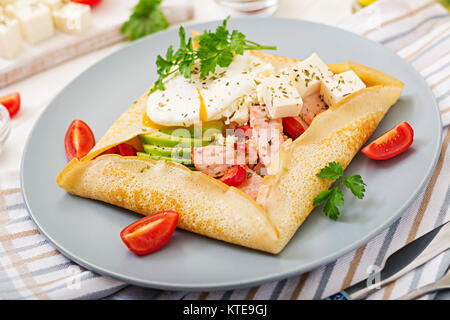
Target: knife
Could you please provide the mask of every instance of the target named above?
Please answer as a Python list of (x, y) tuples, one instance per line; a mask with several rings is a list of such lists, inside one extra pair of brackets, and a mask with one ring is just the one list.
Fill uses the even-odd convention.
[[(363, 299), (377, 289), (394, 281), (401, 277), (410, 271), (422, 265), (446, 250), (450, 248), (450, 222), (448, 222), (443, 225), (435, 236), (422, 252), (408, 264), (387, 278), (382, 281), (352, 292), (352, 287), (348, 289), (339, 292), (325, 299), (327, 300), (354, 300)], [(401, 248), (390, 255), (389, 259), (395, 258), (404, 248)], [(407, 245), (410, 246), (420, 239), (422, 239), (435, 231), (430, 231), (430, 232)]]

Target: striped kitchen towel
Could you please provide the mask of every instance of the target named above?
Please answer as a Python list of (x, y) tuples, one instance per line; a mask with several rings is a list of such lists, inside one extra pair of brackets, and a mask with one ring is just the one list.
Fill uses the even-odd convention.
[[(399, 220), (362, 247), (347, 254), (333, 262), (302, 275), (250, 288), (236, 290), (194, 293), (161, 291), (128, 286), (118, 281), (98, 275), (75, 264), (64, 257), (39, 233), (27, 212), (21, 196), (18, 172), (0, 172), (0, 299), (93, 299), (105, 297), (116, 299), (144, 298), (151, 299), (321, 299), (362, 280), (384, 263), (389, 254), (431, 230), (450, 220), (449, 204), (450, 198), (449, 186), (450, 178), (450, 133), (447, 126), (450, 122), (450, 85), (449, 74), (450, 50), (449, 39), (450, 19), (446, 11), (433, 1), (381, 0), (345, 20), (340, 26), (375, 40), (394, 50), (419, 70), (435, 93), (441, 110), (444, 127), (442, 151), (435, 170), (427, 186)], [(368, 299), (394, 299), (418, 287), (434, 281), (445, 272), (449, 264), (450, 254), (444, 253), (390, 285), (374, 293)], [(423, 297), (428, 300), (432, 295)]]

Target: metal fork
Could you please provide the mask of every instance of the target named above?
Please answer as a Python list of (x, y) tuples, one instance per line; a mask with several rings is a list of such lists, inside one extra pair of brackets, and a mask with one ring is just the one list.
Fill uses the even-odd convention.
[(433, 283), (429, 284), (411, 292), (399, 298), (399, 300), (411, 300), (419, 298), (424, 295), (435, 291), (441, 290), (450, 289), (450, 268), (443, 277)]
[[(380, 282), (367, 287), (353, 293), (349, 295), (349, 299), (361, 299), (365, 297), (375, 290), (392, 282), (396, 280), (410, 271), (422, 265), (438, 255), (443, 252), (450, 248), (450, 222), (447, 222), (439, 231), (432, 241), (428, 245), (418, 256), (407, 265), (403, 268), (391, 276)], [(450, 278), (447, 271), (446, 276), (437, 281), (443, 280), (439, 285), (443, 284), (445, 279)]]

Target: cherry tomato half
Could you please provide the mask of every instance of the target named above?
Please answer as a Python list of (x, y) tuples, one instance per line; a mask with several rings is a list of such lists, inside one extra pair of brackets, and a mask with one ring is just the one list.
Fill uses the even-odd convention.
[(136, 156), (137, 154), (136, 149), (132, 146), (128, 144), (124, 143), (122, 143), (117, 146), (119, 153), (122, 156)]
[(99, 155), (98, 156), (109, 154), (119, 154), (119, 150), (117, 146), (113, 146), (115, 147), (112, 147), (103, 152)]
[(20, 109), (20, 94), (17, 92), (0, 98), (0, 104), (2, 104), (8, 111), (11, 119)]
[(123, 143), (116, 146), (110, 148), (103, 152), (99, 155), (97, 156), (100, 156), (108, 154), (119, 154), (122, 156), (135, 156), (138, 154), (137, 153), (136, 149), (132, 146), (128, 144), (124, 143)]
[(246, 125), (236, 128), (236, 136), (240, 137), (243, 136), (246, 138), (251, 138), (252, 136), (252, 127), (249, 125)]
[(129, 249), (136, 254), (143, 255), (151, 253), (159, 249), (165, 245), (175, 231), (179, 216), (177, 212), (168, 210), (156, 213), (141, 219), (131, 224), (121, 231), (120, 235), (122, 240)]
[(100, 0), (69, 0), (72, 2), (88, 5), (92, 6), (97, 4), (98, 3), (102, 1)]
[(75, 158), (80, 159), (89, 153), (90, 150), (94, 147), (95, 143), (95, 138), (91, 130), (88, 125), (84, 122), (80, 120), (74, 120), (69, 127), (66, 133), (65, 138), (65, 148), (67, 157), (69, 161)]
[(239, 186), (247, 179), (247, 173), (245, 169), (240, 166), (236, 166), (231, 168), (225, 173), (223, 177), (219, 179), (222, 182), (230, 186), (238, 187)]
[(294, 118), (292, 117), (287, 117), (282, 119), (283, 128), (285, 133), (294, 140), (299, 137), (299, 136), (305, 132), (305, 130), (302, 124)]
[(363, 153), (370, 158), (376, 160), (384, 160), (389, 159), (405, 151), (413, 142), (414, 131), (410, 125), (406, 122), (402, 122), (372, 142), (364, 148), (362, 150)]

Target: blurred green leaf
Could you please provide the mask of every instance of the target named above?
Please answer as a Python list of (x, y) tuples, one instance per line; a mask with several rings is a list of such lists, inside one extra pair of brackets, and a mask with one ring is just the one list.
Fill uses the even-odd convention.
[(161, 1), (163, 0), (140, 0), (134, 8), (129, 20), (124, 23), (121, 28), (121, 33), (129, 36), (130, 40), (133, 41), (150, 34), (167, 29), (169, 25), (160, 7)]

